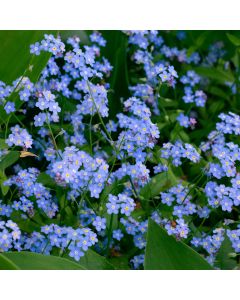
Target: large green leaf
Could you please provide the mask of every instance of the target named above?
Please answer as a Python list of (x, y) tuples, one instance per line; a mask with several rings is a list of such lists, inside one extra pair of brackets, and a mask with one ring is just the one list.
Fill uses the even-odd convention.
[(20, 268), (17, 265), (3, 254), (0, 254), (0, 270), (17, 270)]
[(4, 171), (6, 168), (12, 165), (18, 160), (20, 155), (18, 151), (11, 151), (5, 155), (0, 162), (0, 170)]
[[(0, 31), (0, 80), (6, 82), (7, 84), (11, 84), (13, 80), (14, 80), (20, 77), (24, 74), (29, 77), (31, 81), (36, 82), (42, 70), (51, 56), (49, 53), (42, 52), (39, 56), (33, 55), (30, 54), (30, 45), (34, 43), (43, 39), (44, 33), (50, 33), (46, 31)], [(56, 30), (51, 33), (56, 33)]]
[(212, 268), (207, 262), (207, 261), (191, 248), (182, 242), (176, 240), (173, 236), (169, 236), (166, 231), (153, 221), (154, 220), (149, 219), (147, 237), (147, 242), (145, 256), (144, 268), (148, 270), (211, 270)]
[(0, 254), (0, 270), (12, 269), (16, 269), (27, 270), (82, 270), (86, 268), (78, 263), (69, 260), (65, 258), (54, 256), (48, 256), (40, 254), (29, 252), (8, 252)]
[[(27, 77), (34, 83), (36, 83), (42, 71), (46, 65), (51, 56), (51, 53), (41, 52), (40, 55), (34, 55), (30, 53), (30, 45), (34, 43), (43, 39), (45, 33), (52, 33), (56, 35), (56, 31), (0, 31), (0, 80), (8, 84), (12, 84), (12, 82), (18, 78)], [(22, 101), (20, 100), (17, 92), (13, 91), (8, 100), (14, 102), (17, 110), (21, 107)], [(0, 106), (0, 124), (3, 124), (7, 119), (9, 117), (4, 110), (3, 106)]]
[(111, 270), (115, 269), (113, 265), (104, 257), (100, 255), (94, 251), (90, 249), (85, 253), (85, 255), (80, 259), (79, 263), (87, 269), (92, 270)]
[(234, 253), (235, 252), (232, 246), (231, 242), (227, 236), (225, 236), (225, 238), (216, 256), (216, 266), (221, 269), (224, 270), (229, 270), (234, 269), (237, 265), (237, 264), (236, 260), (235, 260), (229, 256), (230, 253)]
[(108, 59), (113, 67), (111, 74), (110, 80), (111, 92), (109, 92), (109, 112), (110, 118), (114, 118), (121, 108), (120, 97), (129, 97), (129, 92), (128, 88), (129, 84), (128, 79), (127, 54), (127, 36), (120, 31), (115, 31), (103, 31), (102, 33), (107, 42), (107, 46), (102, 51), (103, 55)]

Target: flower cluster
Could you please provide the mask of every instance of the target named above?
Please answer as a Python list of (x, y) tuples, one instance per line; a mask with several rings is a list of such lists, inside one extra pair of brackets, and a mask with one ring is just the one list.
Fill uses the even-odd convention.
[(11, 205), (9, 205), (2, 203), (2, 200), (0, 200), (0, 216), (3, 216), (10, 217), (13, 210), (12, 209)]
[(161, 157), (167, 159), (171, 158), (172, 160), (173, 165), (178, 166), (182, 164), (181, 158), (186, 158), (195, 163), (199, 161), (200, 160), (200, 156), (196, 149), (190, 144), (186, 143), (184, 145), (181, 141), (177, 141), (175, 144), (169, 143), (165, 143), (162, 148)]
[(206, 194), (208, 198), (208, 202), (211, 207), (216, 208), (220, 206), (223, 211), (231, 212), (233, 208), (233, 206), (239, 206), (240, 204), (240, 192), (239, 188), (240, 184), (240, 178), (238, 175), (237, 177), (231, 180), (232, 186), (228, 187), (223, 184), (218, 185), (216, 182), (210, 181), (206, 184), (205, 189)]
[(184, 62), (188, 64), (194, 63), (192, 64), (198, 64), (200, 60), (200, 57), (198, 53), (197, 52), (193, 52), (189, 57), (187, 54), (187, 50), (185, 49), (179, 49), (176, 47), (171, 48), (165, 45), (160, 50), (163, 55), (171, 60), (177, 59), (176, 60), (182, 63)]
[(131, 263), (133, 264), (134, 269), (139, 269), (140, 267), (144, 262), (144, 256), (143, 254), (139, 254), (141, 255), (137, 255), (133, 257), (135, 258), (131, 259)]
[(195, 71), (190, 70), (188, 71), (187, 71), (186, 75), (182, 76), (180, 80), (185, 86), (184, 89), (184, 94), (183, 98), (182, 98), (185, 103), (196, 103), (194, 104), (198, 107), (204, 107), (206, 102), (207, 98), (206, 94), (201, 90), (195, 89), (196, 85), (198, 85), (200, 82), (201, 77), (195, 73)]
[(240, 133), (240, 116), (237, 115), (231, 112), (227, 113), (229, 114), (221, 113), (219, 116), (219, 117), (222, 121), (216, 124), (216, 129), (221, 132), (225, 134), (232, 134), (239, 135)]
[(143, 162), (147, 154), (143, 151), (147, 148), (153, 148), (155, 142), (159, 136), (159, 131), (156, 125), (152, 123), (150, 118), (151, 114), (149, 108), (143, 103), (139, 99), (132, 97), (124, 102), (124, 107), (126, 111), (132, 113), (132, 116), (127, 116), (123, 114), (118, 114), (117, 116), (119, 120), (118, 125), (125, 130), (120, 133), (118, 139), (116, 147), (122, 152), (122, 156), (124, 156), (124, 151), (126, 151), (128, 155), (134, 157), (136, 161)]
[(191, 127), (191, 129), (195, 129), (194, 128), (197, 122), (195, 118), (193, 118), (186, 116), (182, 113), (181, 112), (177, 118), (177, 122), (178, 121), (180, 125), (186, 128)]
[(148, 183), (150, 177), (149, 175), (150, 171), (147, 169), (145, 165), (141, 163), (137, 163), (133, 165), (132, 165), (128, 163), (124, 164), (114, 172), (111, 175), (109, 182), (113, 182), (116, 180), (120, 180), (126, 176), (130, 178), (130, 182), (132, 182), (135, 188), (138, 189)]
[[(40, 183), (37, 180), (39, 174), (39, 170), (35, 168), (27, 168), (29, 169), (20, 170), (17, 175), (13, 176), (5, 182), (5, 185), (11, 186), (14, 185), (18, 188), (20, 193), (22, 196), (17, 200), (13, 201), (12, 209), (22, 211), (27, 213), (28, 215), (33, 216), (35, 213), (35, 209), (37, 208), (43, 211), (49, 218), (53, 218), (58, 210), (58, 206), (52, 196), (48, 189)], [(35, 208), (34, 203), (37, 203)]]
[(0, 104), (3, 104), (4, 103), (3, 99), (4, 101), (9, 95), (10, 97), (10, 95), (12, 91), (13, 90), (11, 86), (7, 85), (2, 81), (0, 81)]
[(97, 242), (97, 236), (91, 229), (87, 228), (82, 228), (74, 229), (66, 226), (62, 227), (55, 224), (49, 224), (51, 225), (46, 225), (41, 228), (41, 232), (33, 232), (30, 237), (25, 237), (24, 242), (23, 249), (28, 250), (35, 252), (49, 254), (53, 247), (58, 248), (63, 253), (67, 251), (69, 256), (74, 258), (75, 260), (79, 261), (79, 260), (89, 248)]
[(157, 164), (159, 165), (153, 167), (154, 171), (155, 174), (168, 171), (168, 166), (164, 164)]
[(136, 204), (135, 203), (133, 199), (124, 194), (119, 194), (116, 196), (109, 194), (108, 201), (106, 205), (108, 214), (118, 214), (119, 212), (124, 215), (129, 216), (131, 215), (131, 213), (134, 209)]
[(189, 232), (189, 228), (183, 218), (176, 219), (176, 221), (172, 221), (166, 218), (163, 218), (159, 212), (155, 211), (152, 215), (151, 218), (158, 224), (164, 227), (169, 235), (173, 235), (178, 239), (187, 238)]
[(226, 231), (227, 235), (230, 240), (232, 244), (233, 249), (237, 252), (235, 253), (240, 253), (240, 229), (238, 228), (235, 230), (229, 230), (229, 229)]
[(98, 198), (100, 194), (104, 187), (104, 183), (107, 179), (108, 175), (108, 166), (104, 160), (100, 158), (92, 158), (90, 155), (83, 151), (79, 151), (76, 147), (72, 146), (70, 147), (66, 147), (64, 151), (60, 156), (60, 158), (55, 160), (51, 167), (51, 173), (56, 181), (62, 183), (63, 181), (70, 184), (71, 188), (79, 194), (85, 189), (90, 191), (92, 197)]
[(147, 231), (148, 223), (149, 222), (145, 221), (140, 222), (131, 217), (130, 217), (127, 219), (122, 218), (120, 219), (122, 226), (123, 224), (126, 232), (126, 233), (133, 236), (133, 241), (135, 246), (140, 249), (144, 249), (146, 246), (146, 240), (145, 235)]
[(215, 64), (218, 60), (224, 56), (226, 52), (223, 48), (224, 48), (224, 46), (223, 42), (219, 41), (211, 45), (210, 45), (208, 54), (207, 55), (205, 58), (205, 60), (204, 65), (211, 66)]
[(60, 38), (55, 38), (51, 33), (50, 35), (46, 34), (45, 33), (44, 38), (41, 42), (36, 42), (36, 43), (31, 45), (30, 48), (30, 53), (37, 55), (40, 55), (40, 52), (43, 51), (52, 53), (53, 55), (57, 55), (62, 54), (65, 50), (65, 46), (63, 42), (62, 42)]
[(194, 103), (199, 107), (204, 107), (207, 99), (206, 95), (203, 91), (199, 90), (195, 91), (195, 94), (193, 91), (191, 87), (185, 87), (184, 90), (184, 94), (183, 98), (182, 98), (185, 103)]
[(11, 132), (12, 132), (8, 137), (6, 141), (6, 142), (10, 147), (14, 145), (16, 146), (20, 146), (27, 149), (27, 148), (31, 148), (32, 146), (33, 141), (31, 136), (27, 131), (26, 129), (20, 128), (20, 126), (19, 125), (15, 125), (15, 126), (11, 128)]
[(59, 121), (59, 115), (58, 115), (61, 110), (61, 109), (58, 104), (55, 100), (55, 95), (52, 94), (51, 91), (46, 90), (42, 90), (44, 91), (38, 93), (38, 99), (35, 105), (37, 107), (42, 111), (45, 111), (40, 113), (34, 117), (34, 125), (37, 126), (42, 126), (45, 122), (49, 123), (50, 121), (57, 122)]
[(146, 84), (137, 84), (137, 85), (129, 87), (129, 89), (133, 92), (133, 96), (141, 99), (148, 104), (153, 105), (154, 105), (155, 100), (154, 95), (154, 89), (150, 86), (152, 85)]
[(11, 220), (10, 219), (6, 222), (4, 221), (0, 221), (0, 252), (6, 252), (11, 250), (12, 249), (18, 249), (19, 247), (19, 240), (21, 236), (21, 232), (17, 224)]
[(216, 254), (220, 247), (224, 239), (224, 235), (225, 231), (223, 228), (215, 228), (217, 229), (213, 230), (213, 235), (205, 235), (204, 233), (202, 237), (195, 237), (191, 240), (191, 244), (196, 248), (199, 250), (201, 247), (207, 252), (209, 256), (206, 257), (209, 263), (213, 264), (214, 263)]

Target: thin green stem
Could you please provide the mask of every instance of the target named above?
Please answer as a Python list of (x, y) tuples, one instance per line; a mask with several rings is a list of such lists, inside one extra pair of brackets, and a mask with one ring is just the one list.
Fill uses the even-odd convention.
[(96, 110), (101, 123), (104, 130), (107, 136), (111, 142), (110, 145), (111, 143), (111, 145), (114, 149), (116, 152), (116, 146), (115, 148), (114, 142), (105, 125), (101, 115), (99, 112), (98, 108), (95, 102), (92, 92), (89, 82), (90, 81), (87, 81), (87, 85), (89, 90), (89, 92), (91, 99), (92, 100)]
[(52, 136), (52, 141), (56, 151), (57, 151), (57, 155), (58, 154), (60, 158), (62, 158), (61, 153), (60, 153), (55, 139), (54, 136), (50, 123), (48, 119), (48, 116), (47, 118), (47, 122), (46, 122), (48, 126), (50, 132), (51, 138)]

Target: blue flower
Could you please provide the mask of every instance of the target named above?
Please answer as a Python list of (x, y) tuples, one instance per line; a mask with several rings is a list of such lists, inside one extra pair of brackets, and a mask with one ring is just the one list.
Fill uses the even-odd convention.
[(121, 230), (119, 229), (115, 230), (113, 230), (113, 238), (117, 240), (118, 241), (120, 241), (123, 237), (124, 236)]
[(97, 216), (93, 222), (94, 223), (92, 223), (94, 227), (95, 227), (97, 231), (101, 231), (105, 229), (106, 229), (106, 219), (104, 218), (100, 218), (102, 217)]
[(15, 110), (15, 103), (11, 102), (8, 101), (4, 107), (5, 110), (7, 114), (10, 114), (11, 112), (15, 112), (16, 108)]
[(190, 125), (190, 121), (188, 116), (186, 116), (182, 113), (177, 117), (177, 121), (178, 120), (180, 125), (186, 128), (188, 128)]

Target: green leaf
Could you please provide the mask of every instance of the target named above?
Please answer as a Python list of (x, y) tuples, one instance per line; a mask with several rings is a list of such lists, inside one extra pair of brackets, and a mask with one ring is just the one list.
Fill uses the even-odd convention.
[(19, 269), (17, 265), (14, 264), (16, 263), (14, 263), (3, 254), (0, 254), (0, 270), (17, 270)]
[(114, 69), (111, 71), (110, 84), (112, 91), (108, 93), (109, 99), (109, 110), (110, 118), (114, 118), (121, 108), (121, 104), (120, 99), (122, 97), (129, 97), (129, 91), (128, 73), (127, 58), (127, 35), (119, 31), (103, 31), (102, 33), (107, 42), (107, 47), (103, 49), (102, 53), (110, 62)]
[(37, 182), (41, 183), (45, 186), (52, 188), (55, 188), (56, 187), (56, 183), (52, 177), (46, 173), (44, 172), (43, 172), (39, 174), (37, 180)]
[(210, 114), (208, 113), (212, 113), (213, 115), (217, 113), (217, 112), (221, 112), (223, 110), (224, 106), (224, 102), (219, 101), (213, 102), (209, 105), (208, 112), (207, 112), (209, 116)]
[(179, 126), (177, 126), (171, 131), (170, 135), (170, 139), (171, 141), (175, 141), (175, 140), (180, 138), (182, 142), (189, 143), (190, 141), (189, 135), (184, 131), (184, 129)]
[(162, 191), (169, 189), (169, 188), (177, 183), (177, 179), (170, 168), (170, 166), (167, 172), (165, 172), (161, 173), (153, 177), (150, 182), (143, 187), (140, 192), (140, 196), (142, 196), (145, 200), (148, 199), (152, 198), (159, 195)]
[[(45, 52), (41, 52), (40, 55), (34, 55), (30, 53), (30, 45), (38, 41), (41, 41), (44, 37), (44, 33), (51, 33), (56, 35), (56, 31), (0, 31), (0, 80), (8, 84), (12, 84), (12, 82), (18, 78), (28, 77), (33, 83), (36, 83), (42, 71), (46, 65), (51, 56), (51, 53)], [(15, 90), (9, 97), (8, 100), (15, 103), (16, 110), (19, 110), (23, 102), (19, 98), (18, 94)], [(0, 124), (4, 123), (8, 116), (2, 106), (0, 106)]]
[(237, 263), (234, 259), (229, 256), (230, 253), (234, 253), (235, 252), (232, 246), (231, 242), (227, 236), (225, 236), (224, 241), (223, 241), (219, 250), (216, 256), (216, 263), (215, 263), (217, 267), (223, 270), (230, 270), (234, 269), (237, 265)]
[(0, 139), (0, 150), (8, 148), (8, 146), (5, 141), (5, 139)]
[(6, 154), (0, 162), (0, 170), (4, 171), (7, 168), (12, 165), (19, 159), (19, 155), (20, 155), (18, 151), (11, 151), (7, 154)]
[(194, 42), (193, 46), (190, 47), (187, 52), (188, 56), (189, 56), (194, 52), (199, 49), (201, 49), (201, 48), (208, 37), (210, 33), (210, 31), (203, 31), (203, 32), (199, 34), (199, 36), (195, 39), (192, 41)]
[(85, 253), (85, 255), (80, 259), (79, 263), (87, 269), (90, 270), (113, 270), (115, 269), (113, 265), (104, 257), (100, 255), (94, 251), (90, 249)]
[(153, 221), (154, 220), (149, 219), (147, 237), (147, 242), (145, 256), (144, 268), (147, 270), (209, 270), (213, 269), (207, 262), (207, 261), (191, 248), (182, 242), (176, 240), (173, 236), (169, 236), (166, 231)]
[[(45, 33), (50, 33), (45, 31), (0, 31), (0, 45), (1, 43), (0, 52), (0, 80), (10, 84), (16, 79), (20, 77), (24, 74), (29, 77), (31, 81), (36, 82), (42, 70), (45, 66), (51, 55), (50, 53), (43, 52), (38, 56), (30, 54), (30, 45), (34, 43), (43, 39)], [(56, 33), (56, 31), (52, 31), (51, 33)]]
[(159, 101), (159, 102), (161, 105), (162, 106), (165, 108), (177, 108), (179, 106), (179, 102), (175, 100), (169, 98), (165, 98), (161, 97)]
[(213, 86), (209, 88), (209, 92), (214, 95), (222, 98), (226, 100), (229, 100), (230, 96), (229, 98), (229, 94), (225, 93), (223, 90), (218, 87), (214, 86)]
[(221, 83), (230, 82), (234, 82), (235, 79), (232, 73), (229, 71), (220, 70), (212, 67), (211, 68), (205, 67), (196, 67), (195, 70), (199, 75), (204, 76), (217, 81)]
[(117, 257), (113, 257), (109, 259), (110, 262), (113, 266), (114, 264), (115, 269), (120, 270), (130, 270), (129, 263), (129, 257), (125, 255), (124, 255)]
[(5, 186), (4, 183), (7, 179), (7, 178), (3, 170), (0, 170), (0, 182), (2, 194), (5, 196), (7, 193), (9, 189), (9, 186)]
[[(73, 262), (65, 258), (54, 256), (48, 255), (50, 256), (29, 252), (8, 252), (0, 254), (0, 270), (10, 269), (11, 264), (13, 269), (14, 265), (16, 269), (27, 270), (81, 270), (85, 269), (83, 265), (82, 267), (79, 263)], [(6, 263), (9, 262), (9, 264)]]
[(19, 228), (23, 231), (28, 233), (32, 233), (34, 231), (40, 231), (42, 226), (46, 224), (38, 224), (36, 220), (35, 221), (37, 214), (36, 212), (34, 216), (35, 219), (31, 218), (32, 219), (23, 219), (22, 216), (21, 212), (19, 211), (14, 210), (11, 215), (11, 219), (16, 223), (17, 223)]
[(228, 38), (232, 44), (238, 47), (239, 45), (240, 47), (240, 38), (235, 36), (236, 35), (229, 34), (231, 33), (226, 33), (226, 34)]

